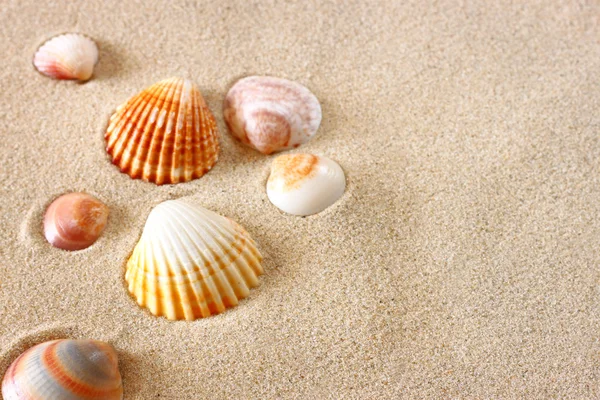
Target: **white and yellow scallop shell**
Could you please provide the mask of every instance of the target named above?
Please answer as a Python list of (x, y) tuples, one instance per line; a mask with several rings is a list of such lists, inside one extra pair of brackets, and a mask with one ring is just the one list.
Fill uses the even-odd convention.
[(249, 296), (249, 289), (258, 285), (258, 276), (263, 274), (262, 257), (246, 230), (235, 222), (197, 205), (178, 200), (170, 200), (160, 204), (153, 209), (148, 217), (142, 235), (127, 264), (125, 277), (129, 291), (135, 298), (140, 306), (146, 307), (152, 314), (174, 320), (192, 320), (217, 314), (238, 304), (239, 300)]

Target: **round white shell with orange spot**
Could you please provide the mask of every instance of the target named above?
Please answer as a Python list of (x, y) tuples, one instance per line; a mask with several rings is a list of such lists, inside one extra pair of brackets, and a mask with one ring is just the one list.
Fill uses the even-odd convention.
[(98, 60), (98, 49), (96, 43), (89, 38), (83, 35), (75, 33), (68, 33), (51, 38), (38, 49), (34, 56), (33, 63), (38, 71), (47, 76), (57, 79), (86, 81), (90, 79), (93, 73), (94, 67)]
[(148, 308), (152, 314), (174, 320), (193, 320), (219, 313), (238, 304), (239, 300), (249, 296), (249, 289), (258, 285), (258, 276), (264, 272), (261, 265), (262, 257), (248, 233), (234, 221), (196, 205), (179, 200), (170, 200), (160, 204), (153, 209), (148, 217), (141, 237), (128, 262), (125, 276), (129, 291), (136, 299), (139, 305)]
[(263, 76), (251, 76), (240, 80), (230, 89), (225, 99), (223, 108), (224, 118), (227, 125), (232, 134), (239, 140), (265, 154), (269, 154), (286, 149), (297, 147), (311, 139), (316, 133), (321, 121), (322, 115), (321, 107), (317, 98), (305, 87), (295, 82), (279, 78)]
[(286, 154), (278, 157), (273, 161), (269, 178), (267, 184), (267, 194), (269, 199), (276, 207), (289, 214), (304, 216), (319, 213), (336, 202), (344, 194), (346, 183), (345, 175), (341, 167), (334, 161), (326, 157), (307, 154)]

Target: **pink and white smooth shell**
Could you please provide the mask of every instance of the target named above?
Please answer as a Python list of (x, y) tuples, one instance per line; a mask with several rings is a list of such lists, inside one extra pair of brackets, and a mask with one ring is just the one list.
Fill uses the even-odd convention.
[(320, 103), (313, 93), (305, 87), (295, 82), (279, 78), (263, 76), (251, 76), (240, 80), (230, 89), (225, 99), (223, 109), (225, 122), (233, 135), (242, 142), (265, 154), (270, 154), (274, 152), (297, 147), (308, 141), (317, 133), (322, 117), (322, 113)]
[(86, 81), (90, 79), (93, 73), (94, 67), (98, 60), (98, 49), (96, 43), (86, 36), (75, 33), (68, 33), (51, 38), (40, 47), (34, 55), (33, 64), (39, 72), (54, 79), (67, 80), (75, 80)]
[(54, 200), (47, 209), (43, 220), (44, 234), (49, 243), (58, 248), (71, 251), (84, 249), (92, 245), (101, 235), (107, 223), (109, 208), (98, 199), (88, 194), (75, 192), (65, 194)]

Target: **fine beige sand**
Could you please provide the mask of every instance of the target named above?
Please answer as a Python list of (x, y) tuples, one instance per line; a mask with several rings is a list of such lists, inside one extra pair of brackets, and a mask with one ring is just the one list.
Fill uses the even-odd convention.
[[(599, 1), (281, 1), (62, 1), (3, 0), (0, 11), (0, 35), (2, 39), (0, 183), (0, 375), (26, 347), (55, 337), (92, 338), (108, 341), (118, 349), (126, 399), (383, 399), (594, 398), (600, 396), (600, 9)], [(192, 322), (173, 322), (151, 316), (128, 295), (124, 283), (124, 264), (138, 239), (149, 211), (163, 200), (184, 197), (241, 223), (254, 236), (265, 258), (262, 282), (241, 305), (217, 316)], [(296, 151), (326, 155), (340, 163), (347, 175), (348, 189), (339, 202), (319, 215), (303, 218), (285, 215), (269, 203), (264, 189), (272, 156), (264, 156), (235, 142), (225, 128), (221, 108), (225, 93), (237, 79), (256, 73), (293, 79), (312, 89), (323, 105), (323, 122), (315, 139)], [(189, 183), (157, 187), (122, 175), (107, 159), (102, 134), (115, 107), (151, 83), (175, 75), (192, 79), (201, 89), (219, 124), (222, 158), (207, 176)], [(105, 201), (111, 212), (104, 236), (89, 249), (72, 253), (55, 249), (44, 240), (41, 228), (42, 213), (53, 198), (68, 191), (86, 191)], [(101, 56), (93, 79), (86, 84), (48, 79), (35, 71), (30, 61), (36, 49), (47, 37), (67, 31), (84, 32), (98, 41)]]

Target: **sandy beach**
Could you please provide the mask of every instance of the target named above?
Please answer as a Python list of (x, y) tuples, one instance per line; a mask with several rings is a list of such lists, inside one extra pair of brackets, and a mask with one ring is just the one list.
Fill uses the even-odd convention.
[[(110, 342), (118, 351), (126, 400), (173, 399), (382, 399), (595, 398), (600, 396), (600, 5), (595, 1), (464, 2), (460, 1), (112, 1), (3, 1), (0, 10), (0, 36), (3, 40), (0, 103), (2, 145), (0, 149), (0, 376), (20, 353), (35, 344), (55, 338), (91, 338)], [(152, 208), (163, 201), (183, 197), (244, 225), (264, 255), (264, 274), (250, 296), (223, 314), (190, 322), (156, 318), (136, 304), (124, 285), (125, 266)], [(221, 106), (228, 89), (239, 79), (253, 74), (288, 78), (308, 87), (322, 103), (323, 120), (314, 140), (293, 151), (324, 155), (338, 162), (347, 174), (347, 190), (338, 203), (319, 214), (303, 218), (284, 214), (269, 202), (264, 188), (272, 159), (238, 143), (226, 129)], [(184, 184), (158, 186), (130, 178), (112, 165), (105, 150), (104, 131), (115, 108), (145, 87), (174, 75), (196, 82), (217, 121), (221, 153), (215, 167), (203, 177)], [(104, 201), (111, 211), (104, 235), (89, 249), (70, 252), (51, 247), (43, 236), (42, 217), (52, 199), (69, 191), (85, 191)], [(51, 80), (32, 67), (32, 55), (47, 38), (63, 32), (84, 32), (97, 42), (101, 53), (92, 79), (85, 83)]]

